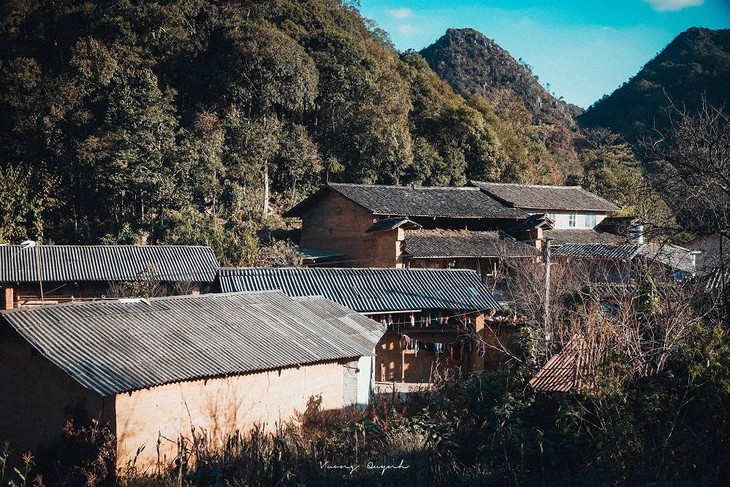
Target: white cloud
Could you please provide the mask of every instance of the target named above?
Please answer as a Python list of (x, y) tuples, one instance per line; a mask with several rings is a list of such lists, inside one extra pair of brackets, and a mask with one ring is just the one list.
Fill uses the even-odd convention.
[(391, 17), (398, 19), (405, 19), (410, 18), (414, 15), (412, 10), (408, 8), (401, 8), (397, 9), (389, 9), (385, 12)]
[(690, 7), (699, 6), (703, 4), (705, 0), (643, 0), (652, 5), (654, 10), (659, 12), (678, 11)]
[(420, 32), (420, 29), (415, 28), (413, 25), (409, 24), (401, 24), (397, 26), (397, 30), (400, 35), (407, 37), (409, 37)]

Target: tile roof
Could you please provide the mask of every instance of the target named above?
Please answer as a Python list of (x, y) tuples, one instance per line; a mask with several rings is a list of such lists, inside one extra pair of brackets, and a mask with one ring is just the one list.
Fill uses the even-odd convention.
[(339, 305), (319, 299), (297, 301), (278, 292), (213, 294), (135, 300), (124, 300), (66, 304), (41, 308), (4, 311), (0, 315), (26, 340), (45, 357), (85, 387), (103, 396), (175, 382), (281, 368), (303, 364), (372, 355), (377, 342), (385, 330), (383, 326)]
[(639, 245), (615, 245), (588, 243), (588, 244), (569, 243), (563, 245), (552, 251), (552, 255), (556, 257), (590, 258), (603, 259), (619, 259), (628, 260), (633, 258), (637, 253)]
[(604, 231), (597, 231), (593, 229), (553, 229), (543, 231), (543, 237), (552, 239), (552, 245), (556, 246), (570, 243), (577, 244), (586, 244), (590, 243), (601, 244), (618, 244), (627, 243), (628, 239), (627, 237)]
[(418, 224), (406, 218), (386, 218), (378, 221), (367, 230), (366, 233), (393, 230), (398, 228), (411, 229), (423, 228)]
[(415, 231), (407, 231), (405, 235), (405, 252), (415, 258), (448, 258), (505, 257), (523, 257), (540, 255), (539, 251), (533, 246), (518, 242), (511, 238), (505, 238), (499, 231), (467, 231), (445, 230), (419, 230)]
[(395, 312), (424, 309), (472, 310), (501, 309), (491, 292), (482, 283), (477, 273), (470, 270), (405, 269), (385, 268), (221, 268), (217, 278), (218, 287), (224, 292), (280, 290), (291, 296), (323, 296), (354, 310), (367, 313)]
[(29, 249), (18, 245), (2, 245), (0, 249), (0, 282), (36, 282), (40, 279), (47, 282), (93, 281), (136, 281), (141, 273), (151, 268), (155, 277), (162, 281), (212, 282), (219, 266), (211, 248), (203, 246), (173, 246), (169, 245), (153, 246), (119, 245), (38, 245)]
[(369, 185), (338, 183), (331, 183), (285, 213), (284, 216), (300, 217), (320, 202), (330, 192), (338, 193), (376, 215), (411, 217), (467, 218), (472, 219), (518, 219), (527, 216), (521, 210), (505, 206), (491, 198), (477, 188), (469, 187), (428, 187)]
[(696, 270), (695, 261), (695, 252), (683, 247), (668, 244), (660, 245), (651, 243), (640, 246), (637, 254), (650, 261), (659, 263), (669, 267), (675, 270), (679, 270), (689, 274), (694, 274)]
[(581, 335), (574, 335), (564, 347), (562, 351), (552, 357), (548, 361), (528, 383), (535, 390), (545, 392), (579, 392), (586, 387), (585, 380), (587, 374), (589, 374), (598, 356)]
[(501, 183), (494, 183), (471, 181), (472, 184), (503, 203), (517, 208), (539, 210), (569, 210), (592, 211), (615, 211), (621, 209), (617, 205), (578, 186), (556, 186)]
[(517, 232), (536, 229), (537, 228), (552, 229), (554, 225), (553, 221), (543, 213), (539, 213), (537, 214), (531, 215), (527, 218), (518, 222), (510, 228), (510, 231)]

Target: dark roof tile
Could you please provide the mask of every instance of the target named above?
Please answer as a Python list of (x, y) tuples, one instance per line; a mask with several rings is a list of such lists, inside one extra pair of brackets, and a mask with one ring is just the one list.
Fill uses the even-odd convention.
[(494, 183), (471, 181), (471, 183), (496, 199), (510, 206), (526, 210), (567, 210), (590, 211), (615, 211), (621, 208), (599, 196), (587, 191), (579, 186), (556, 186), (501, 183)]
[(477, 188), (469, 187), (424, 187), (373, 185), (331, 183), (285, 213), (284, 216), (301, 216), (315, 206), (331, 191), (338, 193), (376, 215), (410, 217), (464, 218), (473, 219), (517, 219), (525, 217), (525, 213), (518, 209), (506, 207), (488, 196)]
[(505, 257), (523, 257), (539, 255), (539, 251), (533, 246), (518, 242), (511, 238), (505, 237), (498, 231), (460, 231), (438, 230), (420, 230), (418, 231), (407, 231), (405, 238), (405, 252), (416, 258), (454, 258)]

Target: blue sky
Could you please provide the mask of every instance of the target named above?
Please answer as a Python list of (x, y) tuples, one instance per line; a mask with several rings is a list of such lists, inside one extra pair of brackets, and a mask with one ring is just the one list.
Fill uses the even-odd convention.
[(406, 0), (360, 0), (360, 12), (388, 33), (398, 50), (421, 49), (433, 43), (451, 27), (476, 29), (495, 41), (516, 59), (522, 58), (550, 91), (569, 102), (586, 108), (605, 94), (609, 94), (634, 75), (675, 37), (689, 27), (730, 28), (730, 0), (557, 0), (549, 1), (527, 0), (438, 0), (428, 1)]

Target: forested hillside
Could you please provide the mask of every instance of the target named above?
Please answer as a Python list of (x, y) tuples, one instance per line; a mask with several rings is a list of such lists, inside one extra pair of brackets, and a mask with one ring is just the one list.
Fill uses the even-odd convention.
[[(397, 53), (384, 32), (362, 17), (354, 4), (335, 0), (219, 1), (209, 0), (145, 1), (122, 0), (35, 2), (7, 0), (0, 9), (0, 242), (16, 242), (29, 238), (47, 243), (168, 243), (212, 245), (223, 265), (286, 263), (292, 259), (277, 215), (327, 181), (394, 184), (463, 185), (469, 179), (550, 184), (578, 183), (626, 205), (632, 202), (621, 189), (641, 181), (636, 162), (621, 141), (602, 133), (587, 135), (576, 152), (575, 133), (563, 104), (546, 94), (539, 111), (514, 81), (495, 91), (456, 93), (417, 52)], [(539, 86), (527, 69), (518, 66), (530, 86)], [(474, 58), (477, 68), (490, 60)], [(489, 52), (506, 54), (494, 44)], [(465, 34), (451, 30), (447, 37)]]
[(4, 1), (0, 15), (0, 184), (2, 242), (30, 238), (57, 243), (102, 242), (199, 243), (213, 244), (225, 264), (255, 263), (258, 233), (267, 228), (269, 208), (287, 207), (327, 179), (354, 182), (459, 185), (474, 179), (539, 182), (547, 178), (541, 154), (521, 153), (519, 147), (526, 145), (519, 128), (478, 97), (467, 102), (434, 74), (418, 53), (397, 54), (385, 34), (362, 17), (354, 6), (334, 0), (299, 1), (295, 0), (228, 2), (197, 0), (135, 2), (127, 0), (38, 2)]
[(730, 83), (730, 30), (713, 30), (702, 28), (691, 28), (677, 37), (663, 50), (643, 67), (638, 74), (610, 95), (596, 102), (589, 110), (579, 117), (579, 121), (583, 126), (594, 127), (599, 126), (606, 127), (633, 140), (642, 136), (655, 135), (655, 130), (663, 131), (668, 128), (674, 110), (694, 112), (701, 108), (703, 96), (711, 106), (718, 107), (727, 106)]
[(566, 175), (580, 172), (574, 141), (579, 137), (574, 117), (582, 110), (558, 100), (542, 87), (528, 64), (522, 60), (516, 61), (509, 53), (483, 34), (472, 29), (449, 29), (444, 36), (420, 52), (435, 72), (452, 86), (455, 91), (467, 99), (477, 95), (485, 98), (501, 119), (509, 121), (513, 133), (519, 134), (518, 140), (509, 141), (509, 134), (503, 134), (502, 140), (511, 145), (515, 158), (523, 158), (527, 161), (540, 160), (543, 168), (542, 183), (563, 184)]

